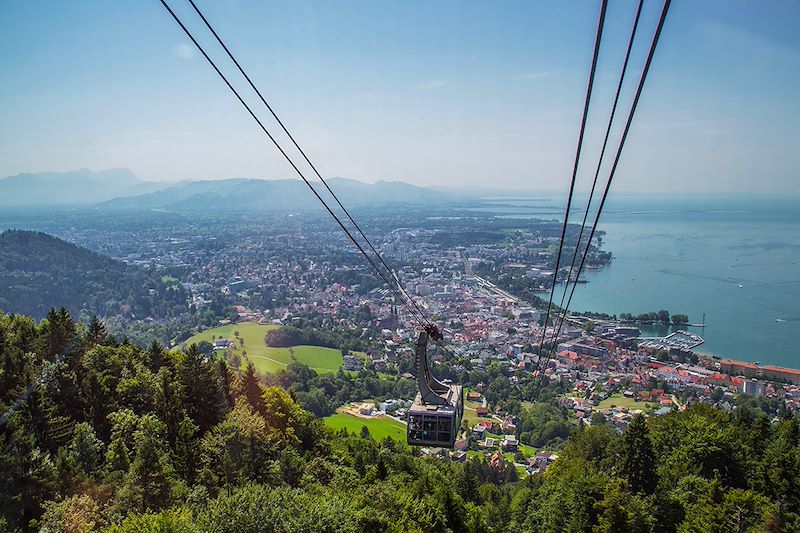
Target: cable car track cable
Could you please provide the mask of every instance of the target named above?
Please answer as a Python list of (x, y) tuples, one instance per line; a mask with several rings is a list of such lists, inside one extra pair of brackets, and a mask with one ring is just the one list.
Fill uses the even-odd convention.
[(562, 253), (574, 191), (588, 114), (593, 89), (596, 70), (608, 1), (602, 0), (598, 21), (596, 36), (587, 87), (573, 168), (564, 216), (553, 279), (539, 346), (536, 371), (541, 367), (542, 352), (546, 335), (547, 325), (549, 321)]
[[(591, 206), (608, 143), (624, 81), (639, 22), (644, 0), (639, 0), (622, 68), (604, 138), (586, 207), (567, 276), (565, 286), (558, 307), (563, 310), (566, 296), (569, 291), (569, 281), (572, 277), (576, 263), (588, 216)], [(561, 329), (566, 313), (562, 313), (557, 331)], [(579, 273), (574, 280), (573, 285), (578, 283)], [(556, 342), (558, 337), (557, 333), (551, 342)]]
[(413, 307), (406, 302), (368, 254), (321, 196), (283, 148), (265, 126), (252, 109), (234, 87), (190, 31), (176, 14), (165, 0), (160, 0), (162, 5), (198, 49), (207, 61), (256, 122), (277, 149), (304, 182), (357, 248), (383, 280), (391, 291), (403, 301), (416, 321), (423, 326), (427, 325), (424, 318), (420, 319), (415, 313)]
[[(325, 207), (387, 285), (390, 290), (394, 293), (410, 312), (411, 316), (424, 328), (434, 322), (426, 314), (424, 310), (405, 289), (394, 271), (385, 261), (347, 210), (296, 140), (291, 134), (241, 65), (193, 0), (188, 0), (195, 11), (218, 42), (268, 110), (343, 211), (387, 271), (388, 275), (392, 278), (402, 294), (398, 294), (386, 276), (382, 274), (375, 264), (324, 201), (296, 167), (292, 161), (267, 131), (265, 131), (287, 160)], [(265, 129), (239, 95), (232, 87), (213, 62), (171, 9), (165, 5), (168, 10), (202, 53), (257, 122)], [(436, 344), (453, 358), (458, 358), (449, 347), (447, 341), (440, 336), (433, 339)], [(409, 304), (413, 305), (413, 310)]]
[[(394, 270), (388, 265), (326, 181), (274, 110), (219, 35), (193, 0), (189, 0), (190, 4), (245, 79), (294, 145), (365, 241), (369, 247), (387, 271), (390, 277), (394, 280), (397, 287), (403, 294), (399, 295), (393, 291), (407, 308), (410, 301), (422, 320), (415, 316), (414, 310), (409, 308), (411, 314), (423, 327), (434, 322), (429, 319), (424, 310), (406, 290), (402, 285)], [(454, 359), (456, 356), (442, 337), (438, 337), (433, 340)], [(391, 290), (391, 284), (386, 277), (381, 276)], [(380, 270), (376, 270), (380, 275)]]
[[(672, 0), (665, 0), (660, 17), (640, 79), (631, 107), (609, 175), (600, 204), (593, 223), (588, 239), (586, 248), (582, 256), (578, 271), (578, 277), (584, 266), (586, 258), (588, 254), (588, 248), (594, 235), (612, 183), (624, 146), (651, 64), (666, 18)], [(577, 283), (573, 284), (564, 313), (565, 318)], [(560, 327), (556, 334), (560, 334)]]
[(417, 303), (408, 293), (402, 285), (391, 267), (387, 264), (356, 221), (334, 192), (305, 152), (269, 103), (225, 43), (197, 5), (194, 0), (187, 0), (194, 10), (234, 64), (278, 124), (296, 148), (347, 217), (386, 270), (387, 270), (399, 289), (424, 318), (426, 322), (431, 322)]

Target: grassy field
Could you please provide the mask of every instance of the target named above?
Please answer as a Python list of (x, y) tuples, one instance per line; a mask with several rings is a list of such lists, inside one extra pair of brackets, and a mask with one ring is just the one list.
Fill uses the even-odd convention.
[(387, 436), (399, 442), (406, 442), (406, 426), (400, 422), (388, 417), (374, 417), (367, 419), (360, 418), (346, 413), (336, 413), (324, 419), (325, 424), (334, 429), (346, 428), (351, 433), (359, 434), (363, 425), (367, 427), (371, 435), (376, 441), (380, 441)]
[(630, 409), (638, 409), (645, 410), (649, 408), (658, 408), (659, 404), (648, 402), (637, 401), (633, 398), (629, 398), (625, 397), (621, 394), (615, 394), (599, 403), (596, 409), (607, 409), (613, 406), (620, 407), (624, 407)]
[[(284, 368), (294, 360), (307, 365), (320, 373), (330, 373), (335, 372), (343, 365), (343, 358), (340, 350), (331, 348), (312, 346), (298, 346), (290, 348), (280, 348), (270, 347), (265, 344), (265, 336), (271, 330), (280, 327), (275, 325), (267, 325), (250, 322), (246, 322), (216, 327), (195, 335), (185, 341), (184, 346), (203, 341), (212, 342), (212, 338), (227, 338), (237, 343), (236, 351), (241, 355), (244, 350), (247, 356), (261, 373), (276, 372)], [(240, 338), (244, 339), (244, 346), (239, 346), (234, 334), (235, 331), (239, 331)]]
[(531, 446), (521, 443), (519, 443), (518, 447), (519, 451), (523, 453), (526, 457), (530, 457), (536, 455), (537, 451), (538, 451), (535, 447)]
[(472, 401), (466, 400), (466, 395), (473, 390), (471, 389), (465, 389), (464, 393), (465, 397), (463, 418), (469, 422), (470, 428), (477, 424), (481, 420), (485, 420), (494, 421), (489, 417), (480, 417), (477, 415), (476, 408), (482, 406), (482, 401)]
[(487, 417), (479, 417), (476, 412), (475, 407), (471, 406), (472, 402), (465, 402), (464, 410), (463, 419), (468, 421), (470, 426), (471, 427), (475, 426), (480, 420), (488, 420), (493, 422), (497, 421)]

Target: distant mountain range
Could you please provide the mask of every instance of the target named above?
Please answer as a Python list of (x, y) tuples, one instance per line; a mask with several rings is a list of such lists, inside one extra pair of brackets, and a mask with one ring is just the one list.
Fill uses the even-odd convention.
[(120, 168), (94, 172), (86, 169), (64, 172), (24, 173), (0, 179), (0, 207), (21, 206), (90, 205), (117, 197), (138, 195), (169, 187), (171, 184), (141, 180), (128, 169)]
[(154, 272), (126, 264), (40, 232), (11, 230), (0, 233), (0, 309), (7, 313), (19, 313), (42, 319), (51, 307), (66, 307), (74, 317), (95, 312), (99, 316), (121, 315), (129, 318), (167, 317), (186, 312), (188, 297), (180, 285), (166, 282)]
[[(110, 208), (162, 209), (171, 210), (201, 210), (205, 211), (239, 209), (252, 210), (296, 210), (321, 209), (319, 202), (302, 181), (293, 179), (268, 180), (250, 179), (223, 179), (217, 180), (192, 182), (147, 194), (124, 198), (118, 198), (104, 202), (97, 207)], [(371, 184), (343, 178), (331, 178), (326, 181), (345, 206), (355, 206), (393, 204), (424, 204), (455, 199), (454, 195), (400, 182), (381, 181)], [(314, 183), (315, 188), (324, 199), (335, 206), (335, 202), (321, 183)]]
[[(21, 174), (0, 179), (0, 207), (66, 206), (95, 205), (100, 208), (119, 209), (158, 209), (188, 211), (201, 210), (205, 211), (238, 209), (249, 210), (294, 210), (321, 209), (319, 202), (303, 182), (296, 179), (265, 180), (261, 179), (227, 179), (185, 182), (180, 184), (142, 181), (128, 169), (114, 169), (95, 172), (83, 169), (64, 173)], [(334, 177), (326, 181), (346, 206), (366, 206), (395, 204), (425, 204), (447, 202), (463, 199), (463, 195), (421, 187), (398, 181), (381, 181), (371, 184), (349, 179)], [(325, 200), (335, 203), (321, 183), (311, 182)]]

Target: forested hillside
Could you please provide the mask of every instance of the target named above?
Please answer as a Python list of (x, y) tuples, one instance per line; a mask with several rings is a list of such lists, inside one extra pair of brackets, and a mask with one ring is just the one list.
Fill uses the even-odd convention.
[[(790, 416), (775, 421), (745, 408), (730, 414), (701, 405), (653, 419), (636, 418), (623, 436), (602, 425), (573, 431), (557, 460), (543, 475), (520, 479), (512, 464), (473, 458), (465, 463), (420, 457), (418, 452), (391, 440), (376, 442), (366, 433), (351, 435), (332, 432), (293, 399), (294, 380), (313, 380), (314, 372), (304, 367), (261, 381), (251, 367), (246, 371), (233, 370), (222, 360), (207, 361), (193, 345), (184, 352), (168, 352), (155, 342), (147, 349), (108, 338), (101, 323), (76, 324), (66, 311), (53, 311), (40, 324), (25, 316), (0, 316), (0, 531), (173, 531), (372, 532), (569, 531), (582, 532), (717, 531), (796, 531), (800, 529), (800, 432), (797, 419)], [(15, 403), (47, 367), (51, 376), (22, 403)], [(350, 379), (375, 380), (374, 374)], [(372, 387), (351, 382), (348, 387)]]
[(100, 316), (120, 315), (127, 318), (164, 317), (172, 316), (187, 311), (187, 300), (185, 292), (179, 284), (163, 282), (160, 276), (152, 272), (125, 264), (40, 232), (10, 230), (0, 234), (0, 310), (43, 318), (51, 307), (64, 307), (75, 316), (96, 314)]

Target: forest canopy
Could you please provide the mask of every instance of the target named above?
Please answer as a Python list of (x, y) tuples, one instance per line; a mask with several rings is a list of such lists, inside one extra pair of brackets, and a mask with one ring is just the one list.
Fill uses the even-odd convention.
[[(418, 450), (388, 439), (376, 443), (365, 428), (357, 435), (332, 431), (296, 400), (312, 392), (340, 402), (349, 396), (338, 389), (377, 394), (382, 390), (366, 376), (330, 376), (321, 380), (313, 370), (298, 364), (268, 379), (257, 375), (251, 365), (244, 370), (231, 368), (221, 359), (208, 359), (193, 345), (185, 351), (168, 351), (155, 341), (146, 349), (108, 336), (100, 320), (77, 324), (65, 309), (51, 310), (41, 322), (19, 315), (0, 315), (0, 472), (0, 531), (301, 531), (305, 532), (364, 531), (541, 532), (796, 531), (800, 529), (800, 426), (791, 413), (775, 421), (746, 405), (729, 414), (702, 404), (659, 417), (635, 417), (623, 435), (602, 424), (570, 430), (558, 460), (543, 475), (523, 476), (507, 457), (473, 457), (462, 463), (443, 458), (422, 458)], [(46, 369), (52, 370), (39, 387), (30, 387)], [(552, 415), (547, 408), (533, 407), (544, 417)]]

